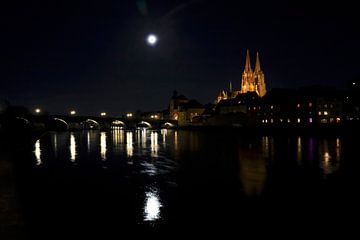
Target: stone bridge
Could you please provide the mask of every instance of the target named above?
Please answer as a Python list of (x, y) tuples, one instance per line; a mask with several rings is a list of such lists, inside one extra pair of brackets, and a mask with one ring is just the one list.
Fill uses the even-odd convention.
[(131, 129), (139, 127), (152, 128), (156, 129), (163, 128), (172, 128), (177, 127), (177, 121), (166, 119), (141, 118), (131, 117), (105, 117), (83, 116), (75, 116), (53, 115), (47, 115), (41, 116), (31, 115), (29, 116), (21, 117), (17, 117), (11, 120), (14, 127), (19, 126), (25, 127), (27, 126), (36, 128), (40, 128), (48, 130), (63, 130), (61, 131), (70, 130), (95, 129), (110, 129), (115, 128), (122, 129)]

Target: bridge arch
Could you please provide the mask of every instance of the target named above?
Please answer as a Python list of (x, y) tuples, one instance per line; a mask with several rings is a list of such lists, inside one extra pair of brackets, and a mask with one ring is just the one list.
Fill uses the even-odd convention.
[(58, 118), (54, 118), (55, 121), (58, 121), (63, 123), (64, 124), (68, 126), (68, 124), (65, 120)]
[(63, 125), (64, 126), (56, 126), (55, 124), (54, 128), (57, 129), (63, 129), (65, 125), (65, 129), (63, 130), (68, 130), (69, 128), (69, 124), (64, 120), (60, 118), (53, 118), (54, 121), (59, 123)]
[(89, 119), (84, 120), (86, 121), (81, 122), (82, 128), (85, 129), (100, 129), (100, 125), (99, 122), (95, 121), (97, 120)]
[(170, 122), (165, 122), (164, 125), (163, 123), (161, 127), (164, 128), (172, 128), (176, 126), (172, 123)]
[(114, 128), (125, 128), (126, 126), (126, 125), (123, 121), (119, 120), (115, 120), (111, 122), (111, 127)]
[(31, 122), (27, 119), (22, 117), (17, 117), (15, 118), (22, 121), (26, 124), (24, 125), (29, 125), (30, 123)]
[(139, 127), (143, 127), (144, 126), (148, 128), (151, 128), (152, 126), (149, 122), (143, 121), (140, 122), (136, 125)]

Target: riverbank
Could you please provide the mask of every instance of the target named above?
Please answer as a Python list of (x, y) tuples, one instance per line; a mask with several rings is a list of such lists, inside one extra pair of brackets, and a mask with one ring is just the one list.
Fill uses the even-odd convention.
[(206, 132), (216, 131), (233, 132), (238, 133), (241, 135), (352, 135), (356, 132), (360, 130), (360, 126), (356, 125), (327, 126), (301, 127), (288, 127), (276, 126), (272, 127), (268, 126), (264, 127), (252, 126), (201, 126), (189, 126), (177, 127), (176, 129), (180, 130), (193, 131), (202, 131)]

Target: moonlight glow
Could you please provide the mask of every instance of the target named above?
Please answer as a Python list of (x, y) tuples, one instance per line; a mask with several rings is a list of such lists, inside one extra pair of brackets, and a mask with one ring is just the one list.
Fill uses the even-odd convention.
[(156, 220), (160, 218), (160, 209), (162, 206), (162, 205), (156, 192), (154, 191), (152, 192), (147, 192), (146, 195), (146, 201), (144, 209), (144, 220), (147, 221), (152, 221)]
[(151, 46), (157, 45), (156, 44), (158, 40), (157, 36), (153, 34), (149, 34), (151, 35), (148, 35), (147, 39), (147, 43)]

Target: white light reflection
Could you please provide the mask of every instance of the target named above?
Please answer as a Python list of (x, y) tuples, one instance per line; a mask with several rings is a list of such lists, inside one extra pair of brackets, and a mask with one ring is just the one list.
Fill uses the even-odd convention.
[(53, 146), (55, 158), (57, 157), (58, 149), (57, 136), (56, 132), (53, 136)]
[(91, 142), (90, 131), (87, 131), (87, 148), (88, 154), (90, 152), (91, 148)]
[(328, 141), (326, 140), (325, 139), (322, 143), (321, 150), (320, 148), (321, 154), (322, 155), (320, 155), (322, 159), (320, 159), (321, 168), (323, 169), (325, 175), (331, 174), (334, 170), (332, 165), (330, 161), (331, 157), (331, 156), (329, 152)]
[(162, 141), (162, 143), (165, 149), (166, 146), (166, 139), (168, 131), (167, 129), (161, 129)]
[(178, 152), (178, 146), (179, 148), (178, 143), (178, 131), (175, 131), (174, 134), (174, 148), (175, 152)]
[(269, 137), (267, 136), (263, 136), (262, 139), (262, 148), (263, 156), (267, 158), (269, 157)]
[(338, 138), (336, 138), (336, 161), (340, 161), (340, 149), (341, 151), (340, 145), (341, 147), (340, 143), (340, 139)]
[(121, 144), (125, 143), (124, 142), (124, 130), (116, 128), (112, 130), (113, 149), (113, 150), (115, 154), (120, 154), (121, 150)]
[(141, 131), (141, 148), (144, 149), (146, 148), (146, 139), (147, 141), (146, 137), (147, 138), (146, 134), (147, 136), (147, 132), (146, 128), (143, 128), (139, 131)]
[(127, 132), (126, 135), (126, 145), (127, 155), (128, 157), (132, 157), (133, 155), (133, 133), (131, 132)]
[(299, 165), (301, 164), (302, 156), (302, 146), (301, 137), (299, 136), (297, 140), (297, 161)]
[(73, 162), (75, 162), (76, 158), (76, 142), (75, 137), (73, 132), (71, 133), (70, 134), (70, 160)]
[(158, 133), (156, 132), (151, 132), (151, 156), (154, 157), (158, 157)]
[(42, 164), (41, 155), (40, 140), (37, 140), (35, 144), (35, 148), (34, 152), (36, 159), (36, 165), (38, 166)]
[(104, 162), (106, 159), (107, 146), (106, 143), (106, 134), (105, 132), (101, 132), (100, 137), (100, 152), (101, 158)]
[(147, 192), (146, 195), (144, 210), (144, 220), (147, 221), (152, 221), (156, 220), (160, 218), (160, 209), (162, 206), (158, 195), (156, 191), (150, 191), (152, 192)]

